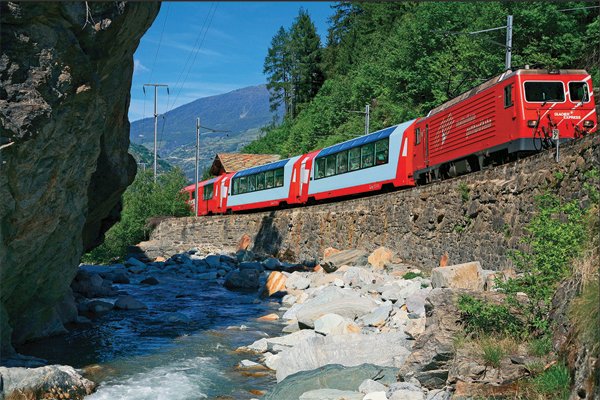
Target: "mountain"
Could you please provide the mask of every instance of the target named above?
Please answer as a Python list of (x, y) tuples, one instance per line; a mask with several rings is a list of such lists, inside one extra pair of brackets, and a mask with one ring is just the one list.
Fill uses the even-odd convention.
[[(154, 156), (152, 151), (142, 145), (134, 143), (130, 143), (129, 152), (134, 158), (138, 165), (138, 170), (145, 169), (152, 169), (153, 167)], [(157, 168), (159, 172), (168, 171), (174, 167), (171, 164), (159, 157), (158, 157), (157, 161), (158, 165)]]
[[(195, 133), (196, 117), (200, 117), (201, 125), (217, 130), (230, 131), (227, 133), (212, 133), (201, 129), (200, 148), (200, 165), (201, 171), (210, 165), (216, 153), (223, 152), (236, 152), (259, 136), (262, 127), (272, 122), (273, 116), (269, 109), (269, 93), (264, 84), (240, 89), (224, 94), (202, 98), (176, 108), (159, 117), (158, 126), (159, 153), (162, 159), (175, 166), (181, 167), (189, 178), (194, 177), (195, 149)], [(130, 137), (132, 144), (140, 144), (153, 151), (153, 117), (131, 122)]]

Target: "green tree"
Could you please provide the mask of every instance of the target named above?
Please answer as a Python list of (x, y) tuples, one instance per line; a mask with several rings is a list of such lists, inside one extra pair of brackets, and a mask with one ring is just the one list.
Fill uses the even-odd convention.
[(271, 111), (275, 111), (283, 104), (285, 107), (286, 114), (290, 111), (290, 103), (291, 88), (290, 84), (291, 64), (291, 58), (289, 40), (289, 34), (282, 25), (272, 39), (271, 44), (264, 62), (263, 72), (267, 77), (267, 87), (270, 93), (270, 107)]
[(324, 79), (321, 67), (321, 43), (320, 38), (317, 33), (316, 28), (308, 13), (302, 7), (290, 29), (289, 38), (290, 53), (292, 58), (291, 80), (292, 84), (292, 96), (291, 117), (295, 117), (303, 104), (307, 103), (314, 98), (323, 83)]
[(190, 210), (185, 201), (187, 196), (180, 191), (187, 185), (187, 179), (180, 168), (175, 168), (158, 176), (157, 182), (154, 184), (152, 171), (139, 171), (133, 183), (125, 192), (123, 196), (123, 208), (120, 221), (107, 231), (103, 244), (82, 257), (85, 262), (107, 262), (125, 256), (127, 247), (147, 239), (150, 232), (148, 221), (151, 217), (166, 216), (186, 216), (191, 214)]

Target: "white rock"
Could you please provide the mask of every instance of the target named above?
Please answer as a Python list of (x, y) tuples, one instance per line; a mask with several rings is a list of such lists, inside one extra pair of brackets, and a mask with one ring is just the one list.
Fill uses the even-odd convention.
[(372, 392), (365, 395), (362, 400), (388, 400), (387, 396), (385, 391), (380, 391), (378, 392)]
[(399, 390), (394, 392), (390, 398), (389, 396), (389, 400), (425, 400), (425, 397), (423, 392), (419, 391), (420, 392), (408, 390)]
[(336, 278), (333, 283), (334, 283), (335, 286), (340, 287), (344, 287), (345, 285), (344, 281), (342, 279)]
[(411, 338), (416, 339), (425, 332), (426, 318), (421, 318), (417, 319), (410, 319), (408, 320), (404, 329), (405, 333), (411, 337)]
[(273, 354), (269, 352), (265, 353), (264, 354), (265, 359), (264, 360), (266, 367), (272, 370), (276, 370), (277, 366), (277, 363), (280, 357), (278, 354)]
[(288, 305), (292, 306), (295, 302), (296, 304), (297, 297), (293, 295), (289, 294), (287, 295), (285, 295), (282, 299), (282, 304)]
[(239, 364), (240, 367), (245, 368), (251, 368), (255, 367), (260, 366), (260, 364), (252, 361), (250, 360), (245, 360), (242, 360)]
[(370, 379), (367, 379), (363, 381), (359, 387), (359, 391), (362, 393), (367, 394), (369, 393), (383, 391), (384, 395), (387, 389), (384, 385), (374, 380)]
[(286, 283), (286, 288), (290, 289), (294, 289), (303, 290), (309, 287), (311, 283), (310, 279), (307, 278), (298, 272), (294, 272), (287, 278)]
[(357, 324), (350, 320), (341, 316), (336, 314), (330, 313), (331, 314), (326, 314), (314, 321), (315, 328), (315, 332), (325, 335), (338, 334), (355, 334), (360, 333), (360, 328)]
[(362, 400), (363, 396), (361, 393), (349, 391), (345, 391), (334, 389), (316, 389), (318, 390), (313, 390), (303, 393), (299, 398), (299, 400)]

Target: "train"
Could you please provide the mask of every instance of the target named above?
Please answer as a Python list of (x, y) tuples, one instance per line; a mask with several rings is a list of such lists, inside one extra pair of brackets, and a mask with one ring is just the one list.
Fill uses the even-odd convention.
[[(585, 70), (558, 70), (518, 69), (507, 71), (490, 79), (433, 109), (425, 116), (398, 124), (315, 151), (263, 165), (221, 175), (198, 183), (198, 216), (231, 213), (307, 204), (395, 188), (407, 188), (476, 171), (495, 165), (597, 132), (597, 116), (591, 77)], [(195, 183), (182, 189), (191, 208), (195, 208)]]

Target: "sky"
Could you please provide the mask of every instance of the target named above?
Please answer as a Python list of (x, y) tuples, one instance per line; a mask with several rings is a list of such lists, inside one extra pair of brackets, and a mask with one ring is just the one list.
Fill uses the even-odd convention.
[(146, 88), (146, 95), (142, 89), (145, 83), (169, 84), (169, 96), (165, 88), (159, 88), (157, 113), (161, 114), (176, 107), (200, 98), (224, 93), (244, 87), (266, 83), (266, 78), (263, 73), (263, 63), (272, 38), (280, 26), (290, 28), (301, 7), (308, 11), (324, 44), (328, 27), (327, 19), (332, 15), (331, 2), (163, 2), (157, 18), (142, 38), (139, 46), (134, 55), (134, 68), (129, 115), (130, 122), (153, 115), (154, 88)]

